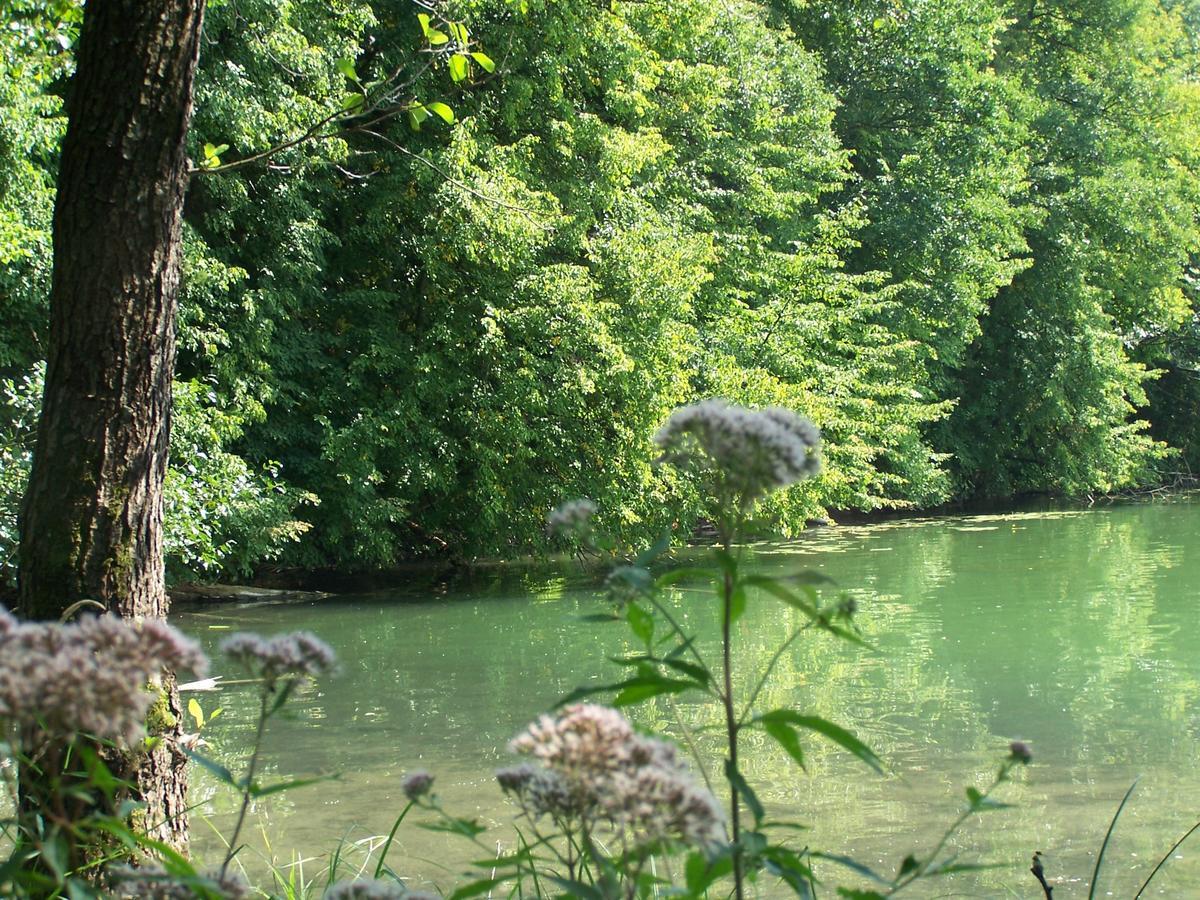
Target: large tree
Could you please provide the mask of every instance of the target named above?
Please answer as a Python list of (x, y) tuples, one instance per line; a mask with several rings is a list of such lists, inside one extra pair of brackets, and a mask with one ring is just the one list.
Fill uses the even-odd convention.
[[(19, 588), (21, 613), (30, 618), (57, 618), (71, 603), (87, 597), (126, 617), (163, 617), (167, 611), (162, 554), (163, 481), (166, 469), (175, 349), (175, 315), (180, 266), (181, 215), (188, 170), (185, 142), (192, 108), (192, 84), (199, 52), (204, 0), (88, 0), (77, 51), (77, 62), (67, 101), (68, 126), (62, 150), (54, 217), (50, 331), (43, 409), (21, 528)], [(159, 838), (185, 843), (183, 758), (171, 740), (164, 740), (138, 760), (137, 780), (147, 804), (146, 821)]]

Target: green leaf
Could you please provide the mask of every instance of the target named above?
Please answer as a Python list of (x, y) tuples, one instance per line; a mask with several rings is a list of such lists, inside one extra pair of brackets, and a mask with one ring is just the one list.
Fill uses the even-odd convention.
[(340, 105), (341, 110), (348, 112), (364, 105), (366, 98), (360, 93), (348, 93), (343, 98)]
[(424, 105), (418, 103), (409, 108), (408, 112), (410, 125), (414, 130), (419, 130), (421, 125), (430, 115)]
[(758, 716), (755, 721), (763, 723), (764, 727), (770, 723), (782, 723), (816, 732), (831, 740), (850, 752), (882, 775), (883, 769), (882, 760), (865, 744), (848, 731), (820, 717), (804, 715), (792, 711), (780, 709)]
[(644, 645), (650, 645), (653, 639), (655, 624), (652, 616), (635, 602), (631, 601), (627, 604), (626, 618), (632, 632)]
[(226, 767), (191, 750), (184, 749), (184, 753), (192, 760), (214, 775), (223, 783), (231, 787), (240, 788), (240, 785), (233, 775)]
[(778, 744), (807, 772), (804, 757), (798, 734), (792, 726), (782, 722), (773, 721), (763, 723), (764, 730), (775, 739)]
[(338, 775), (326, 775), (285, 781), (265, 787), (250, 785), (249, 793), (254, 797), (262, 797), (292, 789), (338, 779)]
[(677, 694), (697, 686), (693, 681), (686, 680), (670, 679), (656, 674), (642, 676), (628, 681), (625, 686), (614, 698), (612, 702), (614, 707), (621, 707), (643, 702), (648, 699), (665, 694)]
[(916, 870), (920, 866), (919, 862), (913, 854), (909, 854), (902, 861), (898, 874), (898, 879)]
[(448, 26), (452, 35), (459, 44), (466, 46), (469, 42), (469, 33), (466, 27), (460, 22), (451, 22)]
[(716, 548), (713, 553), (723, 573), (736, 580), (738, 564), (735, 557), (723, 548)]
[(695, 682), (671, 679), (653, 673), (644, 674), (616, 683), (577, 688), (556, 702), (554, 708), (558, 708), (581, 699), (601, 693), (618, 692), (613, 704), (618, 706), (638, 702), (663, 693), (679, 693), (693, 687), (699, 687)]
[(967, 787), (965, 792), (967, 797), (968, 802), (972, 811), (979, 812), (1012, 808), (1012, 804), (1002, 802), (984, 796), (975, 787)]
[(640, 567), (644, 567), (648, 566), (669, 549), (671, 542), (671, 534), (669, 529), (665, 529), (660, 535), (658, 539), (649, 547), (640, 553), (635, 559), (633, 565)]
[(731, 853), (725, 852), (711, 859), (699, 852), (692, 852), (687, 858), (685, 865), (685, 880), (688, 891), (694, 895), (701, 895), (716, 882), (732, 873), (733, 867), (733, 861)]
[(890, 885), (889, 881), (864, 864), (844, 855), (810, 851), (809, 854), (812, 858), (825, 860), (839, 864), (879, 884)]
[(765, 813), (764, 809), (756, 794), (741, 774), (728, 758), (725, 762), (725, 775), (730, 784), (746, 803), (754, 817), (756, 824), (761, 822)]
[(768, 846), (759, 854), (765, 861), (765, 867), (767, 871), (779, 877), (789, 885), (797, 896), (803, 898), (812, 898), (811, 884), (816, 879), (811, 869), (796, 852), (781, 846)]
[(745, 614), (747, 603), (747, 594), (743, 585), (739, 584), (735, 586), (730, 599), (730, 622), (736, 622)]
[(455, 83), (460, 82), (468, 76), (469, 72), (469, 62), (468, 57), (462, 54), (453, 54), (448, 61), (448, 65), (451, 78)]
[(481, 879), (462, 886), (455, 890), (450, 896), (449, 900), (464, 900), (491, 892), (493, 888), (512, 877), (506, 874), (490, 878)]
[(429, 15), (424, 13), (419, 13), (417, 16), (422, 32), (425, 37), (428, 37), (432, 29), (431, 26), (431, 19)]
[(486, 831), (485, 827), (478, 824), (477, 820), (470, 820), (450, 817), (447, 821), (420, 824), (419, 827), (433, 832), (457, 834), (473, 838)]
[(442, 118), (446, 123), (451, 124), (455, 121), (455, 116), (453, 110), (446, 104), (442, 102), (436, 101), (426, 105), (427, 109)]
[(448, 42), (449, 38), (445, 33), (435, 28), (428, 30), (426, 36), (430, 44), (434, 46), (439, 46)]
[(491, 73), (495, 71), (495, 63), (487, 54), (479, 51), (473, 51), (470, 55), (486, 72)]
[(205, 143), (203, 149), (205, 159), (215, 159), (230, 148), (228, 144), (214, 145), (211, 143)]
[(712, 683), (712, 679), (711, 674), (701, 665), (678, 659), (667, 658), (660, 661), (665, 665), (676, 671), (689, 676), (698, 682), (706, 686)]
[(354, 60), (343, 56), (336, 61), (336, 67), (338, 71), (351, 81), (358, 82), (359, 78), (356, 70)]

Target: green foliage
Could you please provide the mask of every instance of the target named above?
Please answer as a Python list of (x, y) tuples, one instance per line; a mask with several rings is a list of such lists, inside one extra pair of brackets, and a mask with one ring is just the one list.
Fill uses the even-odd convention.
[(310, 527), (307, 522), (293, 518), (298, 505), (316, 503), (316, 497), (299, 493), (280, 481), (278, 465), (269, 464), (256, 471), (242, 459), (224, 448), (241, 433), (242, 422), (212, 405), (215, 396), (198, 382), (176, 382), (173, 401), (172, 464), (165, 483), (165, 552), (171, 581), (189, 577), (246, 576), (258, 562), (277, 559), (286, 547), (300, 538)]
[(79, 7), (68, 3), (47, 4), (33, 0), (11, 0), (6, 5), (6, 25), (0, 32), (0, 323), (0, 371), (9, 376), (28, 368), (40, 355), (45, 337), (46, 297), (50, 273), (50, 234), (54, 191), (53, 178), (59, 144), (65, 129), (58, 92), (71, 67), (70, 48), (79, 19)]
[[(702, 395), (803, 410), (823, 429), (829, 474), (763, 508), (764, 528), (789, 533), (830, 510), (919, 507), (979, 494), (1096, 493), (1185, 473), (1198, 462), (1196, 290), (1200, 144), (1195, 2), (954, 0), (942, 3), (653, 0), (604, 4), (470, 0), (445, 11), (366, 0), (255, 0), (211, 5), (197, 82), (180, 322), (179, 389), (231, 421), (219, 461), (195, 465), (226, 481), (276, 468), (296, 494), (322, 501), (305, 514), (314, 526), (283, 554), (293, 564), (372, 568), (424, 553), (517, 555), (541, 544), (544, 514), (564, 496), (592, 496), (627, 546), (649, 538), (701, 506), (686, 483), (653, 471), (648, 435), (673, 407)], [(63, 126), (58, 111), (80, 7), (22, 0), (15, 27), (0, 36), (0, 374), (20, 378), (42, 353), (54, 157)], [(188, 565), (208, 568), (223, 554), (243, 572), (268, 548), (242, 539), (231, 557), (225, 536), (189, 557)]]
[(31, 466), (33, 445), (40, 406), (42, 381), (40, 369), (19, 379), (0, 381), (0, 587), (15, 588), (16, 556), (19, 544), (18, 519)]
[[(175, 581), (193, 577), (238, 576), (248, 574), (256, 562), (277, 558), (287, 545), (297, 540), (310, 526), (294, 517), (295, 508), (317, 500), (281, 483), (277, 467), (267, 466), (258, 471), (225, 448), (241, 433), (242, 420), (214, 406), (215, 395), (198, 382), (177, 382), (175, 389), (171, 458), (165, 486), (164, 544), (169, 580)], [(41, 400), (42, 366), (19, 379), (0, 381), (0, 586), (15, 587), (18, 539), (17, 524), (30, 467)]]
[[(1109, 490), (1149, 480), (1167, 448), (1149, 437), (1135, 411), (1146, 404), (1145, 382), (1151, 374), (1138, 360), (1138, 345), (1149, 337), (1186, 325), (1190, 312), (1180, 289), (1181, 274), (1197, 243), (1197, 94), (1186, 73), (1196, 58), (1186, 49), (1187, 33), (1177, 15), (1155, 4), (1115, 0), (1099, 3), (1014, 5), (1013, 21), (997, 58), (1031, 104), (1029, 190), (1023, 202), (1039, 216), (1026, 235), (1034, 263), (998, 296), (962, 376), (962, 404), (947, 425), (960, 473), (976, 490), (997, 494), (1033, 490), (1079, 493)], [(1191, 414), (1170, 405), (1160, 411), (1163, 422)]]

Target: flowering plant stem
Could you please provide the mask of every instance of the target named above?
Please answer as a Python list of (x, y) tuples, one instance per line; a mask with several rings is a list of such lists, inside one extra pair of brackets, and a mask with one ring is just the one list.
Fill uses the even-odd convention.
[[(735, 585), (734, 573), (727, 568), (723, 576), (722, 619), (723, 686), (721, 697), (725, 713), (730, 773), (738, 772), (738, 738), (740, 727), (735, 714), (732, 683), (732, 625), (733, 597)], [(742, 850), (740, 843), (740, 804), (737, 784), (730, 780), (730, 822), (733, 845), (733, 869), (736, 900), (744, 900), (744, 878)], [(730, 549), (730, 539), (725, 540), (726, 554)]]
[(253, 794), (253, 785), (267, 720), (271, 714), (268, 704), (271, 694), (265, 690), (260, 697), (260, 708), (252, 752), (247, 765), (247, 773), (242, 784), (242, 799), (237, 820), (229, 841), (228, 849), (219, 871), (219, 881), (226, 876), (228, 868), (239, 849), (238, 841)]
[(968, 805), (947, 829), (933, 849), (907, 873), (898, 877), (887, 894), (889, 898), (926, 874), (952, 836), (963, 824), (971, 816), (990, 808), (995, 808), (999, 805), (989, 801), (990, 794), (1000, 785), (1009, 780), (1012, 769), (1024, 761), (1011, 757), (1004, 760), (995, 779), (984, 791), (969, 794), (970, 800)]

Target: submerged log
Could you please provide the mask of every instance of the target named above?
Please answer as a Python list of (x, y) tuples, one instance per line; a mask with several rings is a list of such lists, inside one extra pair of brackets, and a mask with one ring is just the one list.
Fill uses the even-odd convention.
[(329, 592), (276, 589), (237, 585), (203, 584), (186, 583), (174, 586), (168, 591), (173, 602), (189, 603), (238, 602), (274, 602), (281, 603), (319, 600), (332, 596)]

